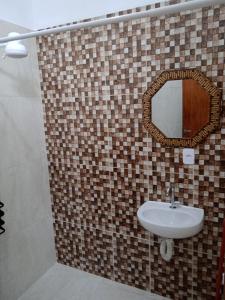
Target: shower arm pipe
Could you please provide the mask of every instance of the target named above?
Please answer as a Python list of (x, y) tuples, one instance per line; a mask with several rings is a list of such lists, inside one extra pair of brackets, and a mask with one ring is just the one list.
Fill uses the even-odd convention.
[(167, 15), (175, 13), (178, 13), (182, 11), (195, 9), (207, 6), (212, 6), (219, 4), (225, 4), (225, 0), (213, 0), (213, 4), (211, 0), (194, 0), (186, 2), (157, 8), (156, 8), (141, 12), (137, 12), (129, 14), (117, 16), (85, 22), (56, 27), (48, 29), (34, 31), (26, 33), (13, 37), (6, 37), (0, 38), (0, 44), (6, 43), (11, 41), (20, 40), (41, 36), (46, 35), (69, 31), (95, 27), (109, 24), (122, 22), (145, 17), (151, 17), (158, 16)]

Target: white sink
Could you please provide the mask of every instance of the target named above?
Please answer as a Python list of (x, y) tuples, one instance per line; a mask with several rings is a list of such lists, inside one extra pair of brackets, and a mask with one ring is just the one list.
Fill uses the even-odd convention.
[(138, 219), (142, 226), (149, 231), (157, 235), (165, 238), (178, 239), (191, 237), (195, 235), (200, 232), (203, 226), (204, 214), (204, 210), (199, 208), (189, 207), (191, 206), (179, 205), (176, 209), (170, 208), (170, 203), (161, 202), (153, 201), (147, 201), (139, 208), (137, 213)]

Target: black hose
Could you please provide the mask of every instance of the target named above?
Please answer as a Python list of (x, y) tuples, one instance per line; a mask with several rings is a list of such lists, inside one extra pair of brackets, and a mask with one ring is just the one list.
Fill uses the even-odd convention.
[(1, 202), (0, 201), (0, 234), (3, 234), (5, 232), (5, 228), (3, 228), (3, 226), (5, 223), (6, 222), (1, 219), (4, 215), (4, 213), (1, 209), (3, 206), (4, 208), (4, 204)]

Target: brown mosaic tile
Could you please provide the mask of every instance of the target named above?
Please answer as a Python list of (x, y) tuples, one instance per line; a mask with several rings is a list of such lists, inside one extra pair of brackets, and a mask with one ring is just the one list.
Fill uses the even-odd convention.
[(83, 236), (82, 229), (76, 225), (71, 225), (73, 224), (62, 222), (63, 221), (54, 220), (55, 240), (56, 250), (58, 262), (67, 265), (81, 269), (82, 269), (82, 262), (81, 258), (82, 256), (82, 250)]
[(148, 191), (148, 183), (143, 173), (141, 173), (137, 170), (117, 169), (113, 169), (113, 172), (111, 172), (111, 188), (112, 210), (112, 214), (113, 222), (115, 229), (117, 233), (123, 233), (127, 235), (132, 236), (148, 239), (148, 234), (142, 227), (139, 223), (137, 219), (137, 211), (141, 204), (148, 199), (149, 192)]
[(167, 262), (162, 259), (159, 252), (159, 244), (151, 243), (150, 254), (151, 277), (151, 281), (150, 288), (153, 293), (159, 294), (174, 300), (179, 299), (179, 300), (192, 299), (192, 280), (193, 282), (192, 273), (192, 258), (193, 254), (192, 250), (190, 250), (174, 247), (174, 255), (171, 261)]
[(75, 267), (94, 274), (112, 279), (113, 279), (113, 253), (112, 234), (97, 229), (78, 226), (76, 224), (63, 222), (64, 221), (55, 220), (54, 224), (55, 234), (55, 239), (57, 255), (59, 262), (70, 266)]
[(67, 222), (74, 222), (81, 225), (94, 227), (104, 229), (112, 228), (112, 212), (111, 197), (109, 185), (110, 176), (109, 172), (103, 171), (97, 168), (87, 169), (82, 169), (75, 171), (72, 178), (60, 177), (54, 180), (56, 189), (52, 193), (52, 199), (53, 213), (55, 218), (63, 220)]
[(94, 171), (90, 173), (90, 177), (84, 176), (82, 181), (83, 181), (85, 187), (83, 188), (85, 189), (81, 196), (82, 196), (80, 203), (82, 212), (81, 213), (81, 223), (87, 226), (99, 228), (104, 229), (112, 229), (113, 224), (112, 223), (112, 208), (110, 190), (108, 187), (108, 183), (110, 179), (109, 172), (107, 172), (96, 170), (92, 170)]
[(150, 272), (149, 263), (149, 245), (146, 240), (138, 239), (120, 234), (114, 234), (114, 276), (115, 280), (138, 288), (145, 289), (149, 289), (149, 270)]
[(198, 252), (193, 257), (193, 299), (197, 299), (199, 300), (204, 299), (211, 300), (215, 299), (216, 283), (216, 276), (217, 264), (218, 262), (217, 257), (205, 254)]
[(113, 279), (113, 253), (112, 234), (110, 233), (103, 232), (97, 229), (86, 228), (84, 231), (84, 235), (83, 252), (82, 263), (84, 271), (92, 273), (101, 276), (111, 279)]
[(194, 250), (198, 252), (199, 251), (213, 255), (218, 255), (221, 239), (222, 223), (221, 221), (217, 224), (213, 222), (206, 221), (205, 220), (203, 229), (199, 234), (192, 238)]

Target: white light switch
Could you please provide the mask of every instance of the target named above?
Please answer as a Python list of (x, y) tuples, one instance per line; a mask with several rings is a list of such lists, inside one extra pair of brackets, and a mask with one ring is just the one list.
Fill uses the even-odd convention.
[(184, 148), (183, 151), (183, 163), (186, 164), (194, 164), (195, 162), (195, 158), (194, 149), (190, 148)]

